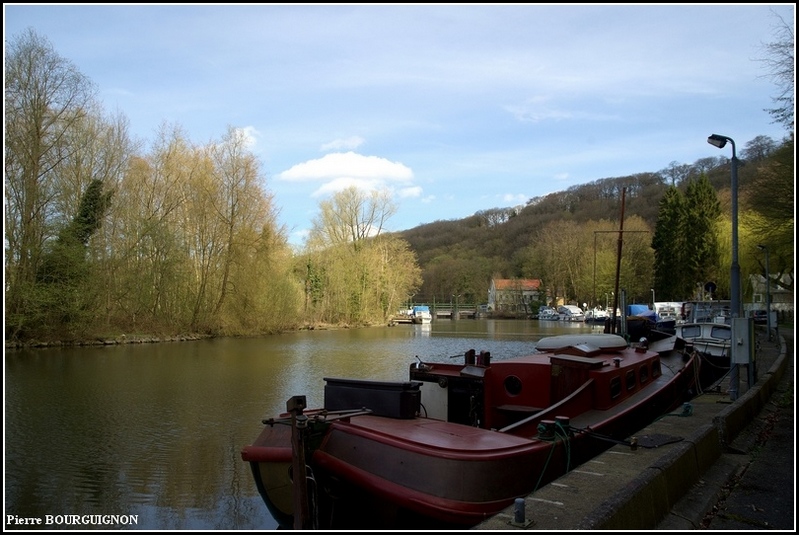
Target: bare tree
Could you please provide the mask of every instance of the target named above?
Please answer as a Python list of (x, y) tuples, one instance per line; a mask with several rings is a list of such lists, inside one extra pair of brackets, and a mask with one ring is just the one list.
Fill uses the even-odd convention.
[(744, 150), (741, 151), (741, 158), (749, 162), (756, 162), (764, 160), (776, 149), (778, 145), (773, 139), (768, 136), (761, 135), (755, 137), (746, 144)]
[(377, 190), (367, 193), (352, 186), (337, 193), (329, 200), (321, 201), (320, 206), (320, 213), (314, 220), (308, 244), (315, 248), (322, 248), (335, 245), (350, 244), (356, 251), (363, 240), (380, 235), (387, 220), (396, 213), (396, 208), (391, 199), (389, 192)]
[(768, 71), (767, 76), (773, 80), (777, 87), (777, 95), (773, 97), (776, 107), (767, 110), (776, 123), (784, 125), (788, 131), (793, 131), (794, 126), (795, 72), (795, 44), (794, 31), (782, 17), (774, 13), (778, 20), (775, 30), (775, 41), (764, 45), (765, 56), (759, 60), (763, 63)]
[(58, 55), (47, 40), (30, 29), (9, 43), (5, 57), (5, 131), (5, 216), (7, 312), (13, 317), (11, 330), (18, 329), (26, 312), (26, 302), (33, 297), (32, 287), (46, 240), (55, 238), (58, 230), (54, 224), (55, 201), (59, 187), (57, 170), (78, 147), (65, 143), (68, 132), (76, 126), (92, 107), (96, 88), (72, 63)]
[(691, 171), (691, 166), (687, 164), (680, 164), (676, 161), (672, 161), (667, 168), (664, 169), (659, 172), (663, 177), (669, 180), (671, 186), (677, 186), (689, 178)]

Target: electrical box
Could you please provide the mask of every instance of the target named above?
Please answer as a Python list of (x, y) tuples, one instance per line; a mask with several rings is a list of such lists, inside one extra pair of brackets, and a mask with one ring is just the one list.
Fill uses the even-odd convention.
[(732, 329), (731, 352), (731, 364), (749, 364), (754, 362), (755, 353), (754, 350), (754, 323), (752, 318), (744, 318), (734, 317), (731, 324)]

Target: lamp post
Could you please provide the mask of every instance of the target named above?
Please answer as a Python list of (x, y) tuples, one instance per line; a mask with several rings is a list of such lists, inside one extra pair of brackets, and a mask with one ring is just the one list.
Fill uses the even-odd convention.
[(655, 290), (653, 289), (651, 289), (652, 297), (653, 310), (655, 310)]
[(723, 148), (729, 140), (732, 148), (731, 173), (731, 191), (732, 213), (732, 258), (730, 275), (731, 307), (731, 313), (733, 317), (741, 317), (740, 282), (740, 269), (738, 261), (738, 172), (738, 160), (736, 155), (735, 144), (734, 140), (729, 137), (717, 134), (713, 134), (707, 138), (707, 142), (719, 148)]
[[(732, 215), (732, 258), (730, 272), (731, 316), (736, 318), (741, 316), (740, 286), (740, 270), (738, 260), (738, 183), (737, 170), (738, 162), (736, 154), (734, 140), (727, 136), (712, 134), (707, 139), (708, 143), (719, 148), (724, 148), (729, 140), (732, 148), (731, 171), (731, 193)], [(731, 362), (730, 377), (730, 399), (734, 401), (738, 398), (739, 371), (738, 365)]]
[(772, 340), (771, 327), (771, 315), (770, 306), (771, 302), (770, 293), (770, 282), (769, 259), (769, 251), (767, 246), (762, 244), (757, 246), (757, 248), (765, 252), (766, 292), (766, 301), (767, 323), (768, 340)]

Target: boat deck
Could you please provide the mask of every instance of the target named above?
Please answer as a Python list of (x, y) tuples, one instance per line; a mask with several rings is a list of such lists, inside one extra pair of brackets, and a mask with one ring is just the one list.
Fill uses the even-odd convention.
[[(541, 531), (616, 531), (667, 530), (700, 528), (682, 516), (666, 527), (662, 524), (672, 508), (685, 497), (695, 506), (705, 499), (707, 508), (699, 511), (699, 518), (719, 499), (712, 480), (717, 465), (722, 465), (725, 450), (765, 404), (787, 366), (784, 346), (770, 342), (762, 342), (764, 348), (758, 356), (761, 378), (751, 390), (734, 401), (728, 395), (729, 379), (717, 390), (702, 393), (690, 401), (690, 413), (686, 414), (685, 407), (675, 410), (635, 433), (643, 446), (634, 449), (627, 445), (615, 445), (602, 454), (527, 496), (524, 501), (524, 523), (516, 522), (516, 505), (471, 528), (480, 531), (498, 530), (509, 531), (522, 529)], [(730, 472), (716, 483), (720, 489), (734, 473)]]
[(531, 446), (533, 441), (525, 438), (480, 428), (448, 423), (440, 420), (420, 418), (412, 419), (396, 419), (364, 415), (349, 419), (349, 423), (342, 422), (336, 425), (347, 425), (365, 432), (378, 433), (391, 440), (441, 450), (441, 454), (454, 455), (461, 453), (472, 457), (476, 454), (483, 454), (501, 453)]

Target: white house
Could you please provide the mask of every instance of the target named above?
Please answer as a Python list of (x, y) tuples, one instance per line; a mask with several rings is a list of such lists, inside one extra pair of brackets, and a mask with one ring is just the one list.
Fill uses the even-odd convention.
[(542, 282), (538, 279), (492, 279), (490, 285), (488, 296), (488, 309), (495, 312), (514, 313), (525, 313), (529, 314), (534, 312), (533, 305), (539, 301), (539, 289)]

